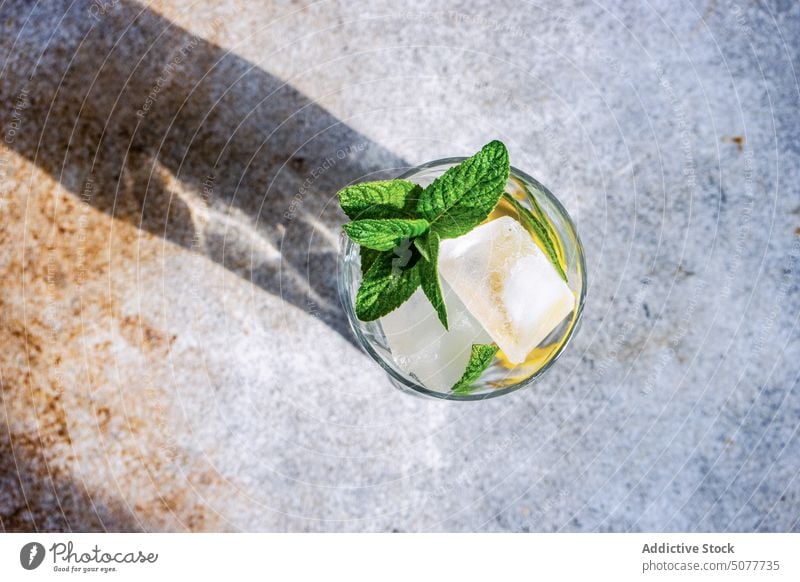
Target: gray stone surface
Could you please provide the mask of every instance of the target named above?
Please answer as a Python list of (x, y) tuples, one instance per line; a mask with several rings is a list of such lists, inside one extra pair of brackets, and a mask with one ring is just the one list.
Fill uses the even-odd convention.
[[(139, 4), (123, 2), (13, 2), (0, 4), (0, 347), (0, 524), (3, 530), (506, 531), (800, 530), (800, 337), (797, 326), (800, 309), (800, 133), (797, 120), (800, 7), (796, 2), (411, 2), (244, 3), (237, 0)], [(404, 167), (439, 157), (468, 154), (493, 137), (507, 142), (514, 164), (548, 184), (576, 218), (587, 252), (591, 288), (582, 327), (558, 366), (531, 389), (488, 402), (461, 404), (428, 401), (399, 394), (351, 340), (335, 292), (335, 259), (342, 216), (332, 202), (336, 189), (353, 180), (396, 174)]]

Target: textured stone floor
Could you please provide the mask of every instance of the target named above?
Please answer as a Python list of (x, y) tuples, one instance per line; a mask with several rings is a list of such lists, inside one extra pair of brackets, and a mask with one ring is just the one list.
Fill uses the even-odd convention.
[[(800, 4), (791, 1), (623, 2), (317, 2), (113, 2), (4, 2), (0, 13), (0, 530), (549, 531), (800, 530), (800, 187), (800, 88)], [(332, 200), (336, 189), (354, 180), (395, 175), (404, 167), (439, 157), (469, 154), (494, 137), (508, 143), (513, 164), (536, 176), (559, 196), (576, 219), (587, 251), (591, 287), (582, 326), (560, 364), (531, 389), (492, 401), (464, 404), (421, 400), (397, 392), (352, 341), (335, 290), (340, 214)]]

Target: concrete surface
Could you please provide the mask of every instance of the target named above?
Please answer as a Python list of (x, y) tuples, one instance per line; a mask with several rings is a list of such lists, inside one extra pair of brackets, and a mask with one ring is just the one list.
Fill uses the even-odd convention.
[[(117, 1), (0, 3), (0, 395), (0, 529), (7, 531), (112, 530), (397, 531), (800, 531), (800, 337), (797, 326), (800, 309), (800, 133), (797, 118), (800, 5), (795, 2), (440, 2), (242, 2), (238, 0), (140, 3)], [(507, 142), (514, 164), (534, 175), (559, 195), (578, 222), (587, 251), (591, 287), (582, 327), (558, 366), (532, 389), (485, 403), (459, 404), (415, 399), (396, 391), (352, 341), (335, 293), (335, 257), (342, 216), (332, 202), (336, 189), (354, 180), (397, 174), (403, 167), (438, 157), (469, 154), (493, 137)]]

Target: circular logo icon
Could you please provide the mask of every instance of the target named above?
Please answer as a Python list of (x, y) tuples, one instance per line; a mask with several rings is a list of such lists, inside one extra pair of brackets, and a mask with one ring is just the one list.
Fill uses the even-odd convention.
[(27, 570), (33, 570), (40, 566), (44, 559), (45, 555), (45, 549), (43, 545), (37, 542), (30, 542), (23, 546), (20, 552), (20, 562), (23, 568)]

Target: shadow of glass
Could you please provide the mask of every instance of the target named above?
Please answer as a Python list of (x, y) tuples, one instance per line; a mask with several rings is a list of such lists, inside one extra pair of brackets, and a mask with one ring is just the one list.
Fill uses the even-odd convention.
[(143, 530), (134, 516), (119, 507), (112, 508), (98, 498), (91, 496), (68, 475), (62, 475), (58, 469), (47, 463), (45, 445), (39, 438), (18, 434), (11, 441), (4, 430), (0, 435), (0, 532), (95, 532), (99, 531), (130, 532)]
[(335, 280), (339, 225), (345, 220), (334, 201), (335, 192), (344, 185), (363, 178), (377, 179), (397, 175), (407, 164), (338, 120), (298, 91), (253, 64), (177, 26), (138, 3), (126, 1), (107, 4), (101, 14), (98, 3), (61, 1), (14, 10), (3, 18), (9, 31), (0, 42), (4, 55), (0, 96), (7, 105), (0, 113), (0, 122), (6, 129), (16, 122), (14, 137), (5, 143), (56, 177), (65, 188), (89, 205), (184, 247), (206, 255), (219, 264), (320, 319), (349, 340), (353, 341), (338, 299)]

